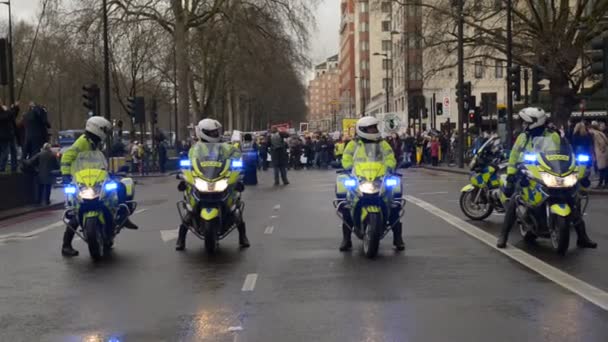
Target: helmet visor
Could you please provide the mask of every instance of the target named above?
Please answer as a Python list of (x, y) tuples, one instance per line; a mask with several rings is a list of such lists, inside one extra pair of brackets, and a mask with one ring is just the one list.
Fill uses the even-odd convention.
[(219, 130), (217, 129), (213, 130), (202, 130), (203, 133), (208, 136), (214, 138), (219, 138), (220, 136)]
[(365, 127), (360, 127), (360, 130), (364, 133), (370, 134), (374, 134), (379, 133), (378, 126), (376, 125), (373, 125)]

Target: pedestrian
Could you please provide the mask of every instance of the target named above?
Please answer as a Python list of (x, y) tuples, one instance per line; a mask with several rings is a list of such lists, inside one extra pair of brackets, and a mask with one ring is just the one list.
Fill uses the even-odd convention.
[(415, 138), (408, 133), (405, 133), (405, 136), (403, 140), (404, 161), (407, 163), (412, 163), (412, 156), (415, 151)]
[(257, 185), (258, 183), (257, 175), (258, 155), (258, 147), (257, 143), (253, 141), (253, 138), (251, 134), (248, 133), (244, 134), (244, 139), (241, 150), (242, 151), (243, 171), (243, 181), (245, 185)]
[(390, 139), (388, 141), (393, 151), (397, 161), (397, 167), (399, 167), (403, 161), (403, 155), (402, 144), (400, 139), (397, 133), (391, 133), (389, 136)]
[(432, 162), (432, 166), (438, 166), (439, 154), (440, 144), (437, 137), (432, 137), (431, 140), (430, 153)]
[(589, 156), (593, 156), (593, 139), (591, 135), (583, 123), (579, 122), (573, 128), (570, 140), (573, 149), (576, 154), (585, 154)]
[(599, 181), (596, 189), (604, 188), (608, 188), (608, 139), (604, 133), (599, 130), (599, 125), (597, 122), (593, 122), (589, 131), (593, 139), (594, 153), (594, 159), (597, 170), (599, 177)]
[(24, 116), (23, 121), (25, 128), (25, 144), (23, 154), (23, 159), (28, 159), (40, 151), (44, 143), (48, 142), (48, 130), (51, 126), (48, 120), (48, 114), (46, 108), (38, 105), (33, 102), (30, 102), (29, 110)]
[(11, 158), (11, 172), (14, 173), (17, 171), (17, 162), (16, 145), (15, 145), (17, 129), (16, 124), (16, 118), (19, 111), (19, 106), (17, 102), (9, 108), (5, 106), (0, 106), (0, 172), (5, 172), (9, 154)]
[(284, 185), (288, 185), (287, 172), (286, 168), (288, 163), (287, 146), (285, 139), (285, 135), (278, 131), (277, 127), (273, 127), (271, 132), (270, 139), (271, 156), (274, 172), (274, 185), (277, 186), (279, 185), (279, 174)]
[(135, 174), (140, 168), (141, 161), (139, 155), (139, 145), (138, 141), (134, 141), (131, 148), (130, 153), (132, 160), (132, 164), (131, 173)]
[(260, 139), (259, 152), (258, 151), (260, 162), (261, 168), (263, 171), (267, 171), (269, 167), (269, 163), (268, 159), (269, 153), (269, 141), (267, 136), (263, 135)]
[(305, 140), (304, 152), (306, 159), (306, 165), (307, 169), (311, 169), (313, 166), (314, 159), (315, 155), (314, 148), (314, 143), (311, 137), (312, 136), (307, 136)]
[(167, 143), (163, 136), (158, 143), (158, 154), (159, 168), (161, 173), (165, 173), (166, 171), (167, 157)]
[(23, 162), (26, 167), (36, 168), (38, 187), (38, 200), (41, 205), (50, 205), (50, 199), (52, 186), (55, 182), (56, 177), (53, 175), (53, 171), (59, 169), (59, 164), (55, 154), (51, 149), (51, 145), (46, 142), (43, 146), (41, 151), (28, 160), (24, 160)]

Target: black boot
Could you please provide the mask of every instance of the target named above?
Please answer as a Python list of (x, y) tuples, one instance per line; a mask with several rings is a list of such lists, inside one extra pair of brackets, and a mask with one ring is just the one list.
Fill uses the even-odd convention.
[(342, 224), (343, 238), (342, 242), (339, 249), (342, 252), (348, 251), (352, 249), (351, 231), (350, 230), (345, 224)]
[(178, 231), (178, 237), (176, 243), (176, 248), (175, 246), (176, 251), (183, 251), (185, 248), (186, 237), (188, 230), (188, 228), (183, 224), (181, 224)]
[(496, 246), (501, 249), (506, 248), (507, 243), (509, 234), (512, 227), (516, 220), (516, 204), (514, 200), (510, 200), (507, 204), (505, 211), (505, 217), (501, 231), (498, 238)]
[(403, 224), (400, 223), (396, 224), (392, 230), (393, 230), (393, 244), (396, 250), (399, 251), (403, 251), (405, 248), (405, 246), (402, 235), (402, 225)]
[(585, 224), (583, 220), (581, 220), (575, 225), (575, 229), (578, 237), (577, 242), (577, 246), (581, 248), (593, 248), (593, 249), (597, 248), (597, 243), (591, 240), (588, 236), (586, 232), (586, 229)]
[(71, 257), (78, 256), (79, 252), (72, 247), (72, 241), (74, 237), (75, 233), (71, 228), (67, 227), (64, 233), (63, 240), (62, 248), (61, 252), (63, 256), (67, 257)]
[(123, 227), (128, 229), (137, 230), (138, 228), (138, 226), (133, 223), (128, 217), (123, 225)]
[(241, 248), (246, 248), (250, 247), (250, 244), (246, 234), (246, 226), (244, 222), (242, 222), (242, 223), (238, 225), (239, 240), (239, 244)]

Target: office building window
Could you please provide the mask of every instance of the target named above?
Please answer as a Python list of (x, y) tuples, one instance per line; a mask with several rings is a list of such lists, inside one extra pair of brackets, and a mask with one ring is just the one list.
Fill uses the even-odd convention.
[(365, 60), (363, 60), (363, 62), (362, 60), (360, 64), (361, 66), (361, 70), (368, 70), (369, 68), (369, 61)]
[(382, 2), (381, 7), (381, 11), (384, 13), (391, 13), (392, 7), (391, 2)]
[(365, 41), (364, 41), (362, 42), (361, 43), (361, 51), (368, 51), (369, 49), (369, 42)]
[(366, 2), (359, 2), (360, 12), (363, 13), (367, 13), (369, 10), (369, 6), (368, 2), (364, 1)]
[(389, 40), (383, 40), (382, 43), (382, 50), (385, 51), (391, 51), (392, 47), (391, 41)]
[(482, 62), (483, 61), (476, 61), (474, 65), (475, 65), (474, 72), (475, 78), (481, 79), (482, 77), (483, 79), (484, 68)]
[(389, 89), (392, 88), (392, 79), (388, 78), (383, 78), (383, 89), (385, 89), (386, 90), (388, 86)]
[(495, 68), (495, 78), (499, 79), (503, 78), (503, 65), (502, 61), (496, 61)]
[(360, 28), (360, 32), (368, 32), (369, 30), (369, 23), (367, 22), (361, 22)]
[(383, 32), (387, 32), (391, 31), (391, 22), (389, 21), (382, 21), (382, 30)]
[(390, 59), (383, 59), (382, 62), (382, 68), (383, 70), (390, 69), (388, 70), (392, 69), (392, 60)]

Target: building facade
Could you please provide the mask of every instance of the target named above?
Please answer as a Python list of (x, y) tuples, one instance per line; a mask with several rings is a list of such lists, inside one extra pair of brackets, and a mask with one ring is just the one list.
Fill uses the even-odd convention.
[(354, 37), (355, 73), (356, 112), (357, 116), (363, 116), (365, 113), (365, 109), (370, 100), (370, 31), (370, 11), (369, 0), (354, 0)]
[(355, 22), (354, 18), (355, 12), (355, 0), (342, 0), (341, 5), (340, 40), (339, 62), (340, 70), (340, 118), (346, 118), (357, 117), (356, 112), (356, 99), (355, 48)]
[(326, 61), (315, 66), (315, 76), (309, 83), (307, 89), (307, 93), (308, 113), (307, 118), (312, 127), (326, 130), (335, 125), (338, 114), (340, 102), (340, 70), (338, 60), (338, 55), (334, 55), (326, 60)]

